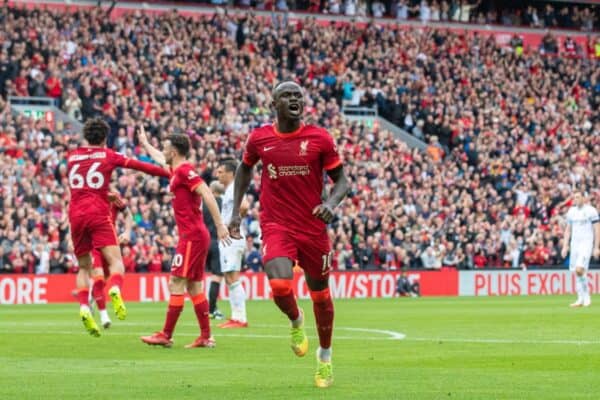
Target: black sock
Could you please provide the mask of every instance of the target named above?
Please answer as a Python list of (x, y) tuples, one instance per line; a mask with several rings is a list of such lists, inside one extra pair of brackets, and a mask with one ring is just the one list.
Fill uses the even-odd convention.
[(211, 281), (209, 292), (209, 311), (211, 314), (215, 312), (216, 308), (216, 304), (219, 293), (220, 285), (220, 283), (215, 281)]

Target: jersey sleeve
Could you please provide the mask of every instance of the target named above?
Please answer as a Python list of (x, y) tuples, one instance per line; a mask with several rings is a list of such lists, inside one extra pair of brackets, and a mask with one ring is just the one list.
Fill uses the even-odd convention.
[(255, 165), (260, 159), (255, 141), (256, 135), (254, 131), (249, 135), (244, 150), (243, 157), (242, 159), (243, 163), (251, 167)]
[(337, 147), (334, 142), (333, 138), (327, 131), (323, 131), (323, 135), (321, 151), (321, 157), (322, 161), (323, 169), (327, 171), (333, 170), (342, 164), (341, 160), (337, 151)]
[(120, 167), (137, 170), (154, 176), (170, 177), (170, 173), (162, 167), (149, 163), (126, 157), (120, 154), (113, 151), (111, 151), (107, 154), (110, 158), (111, 163), (117, 167)]
[(186, 168), (186, 169), (179, 171), (181, 181), (185, 187), (187, 187), (191, 192), (195, 192), (196, 189), (204, 182), (202, 178), (195, 172), (193, 168)]

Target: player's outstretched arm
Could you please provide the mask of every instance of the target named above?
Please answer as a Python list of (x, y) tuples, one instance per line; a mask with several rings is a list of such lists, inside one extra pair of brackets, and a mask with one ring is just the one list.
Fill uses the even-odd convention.
[(153, 176), (170, 177), (170, 173), (165, 168), (149, 163), (144, 162), (134, 159), (128, 158), (124, 158), (125, 162), (121, 166), (125, 168), (132, 169), (146, 173)]
[(229, 227), (230, 232), (232, 237), (237, 239), (241, 238), (239, 227), (240, 227), (241, 220), (240, 211), (245, 194), (248, 189), (253, 173), (253, 167), (246, 164), (243, 161), (237, 168), (234, 181), (234, 202), (231, 221)]
[(223, 244), (227, 245), (231, 244), (228, 228), (224, 224), (221, 218), (218, 205), (216, 200), (212, 192), (206, 183), (202, 182), (195, 190), (197, 194), (201, 196), (209, 211), (213, 219), (215, 225), (217, 229), (217, 234), (218, 238)]
[(334, 186), (328, 199), (313, 210), (313, 214), (328, 224), (333, 220), (334, 214), (333, 210), (342, 200), (348, 193), (350, 188), (348, 180), (346, 176), (342, 164), (332, 170), (328, 171), (328, 175), (334, 182)]
[(139, 129), (138, 135), (138, 139), (140, 143), (153, 160), (164, 168), (168, 167), (164, 156), (162, 152), (151, 145), (148, 140), (143, 123)]

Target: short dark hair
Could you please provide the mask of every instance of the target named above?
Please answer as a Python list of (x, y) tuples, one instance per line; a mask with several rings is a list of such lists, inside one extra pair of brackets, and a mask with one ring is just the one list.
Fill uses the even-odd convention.
[(106, 139), (110, 131), (110, 127), (107, 122), (100, 118), (93, 118), (87, 120), (84, 125), (83, 130), (83, 135), (89, 144), (94, 145), (99, 145), (103, 143)]
[(303, 90), (299, 83), (295, 81), (290, 79), (286, 79), (278, 83), (273, 87), (272, 91), (272, 95), (273, 99), (274, 99), (278, 89), (282, 86), (286, 84), (292, 84), (297, 86), (302, 90)]
[(171, 144), (177, 151), (180, 156), (188, 157), (190, 150), (191, 144), (190, 146), (190, 141), (188, 136), (184, 134), (172, 134), (167, 138)]
[(221, 161), (220, 162), (220, 166), (223, 166), (226, 171), (229, 172), (235, 173), (237, 169), (238, 165), (237, 161), (233, 159), (225, 159)]

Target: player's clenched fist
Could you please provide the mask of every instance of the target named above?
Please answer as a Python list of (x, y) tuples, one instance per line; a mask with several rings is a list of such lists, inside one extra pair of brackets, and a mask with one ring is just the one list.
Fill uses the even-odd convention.
[(326, 204), (322, 204), (314, 208), (312, 214), (323, 221), (328, 224), (333, 220), (334, 216), (333, 209), (330, 205)]
[(241, 239), (240, 229), (241, 221), (241, 217), (238, 215), (233, 215), (231, 219), (229, 226), (229, 233), (232, 239)]

